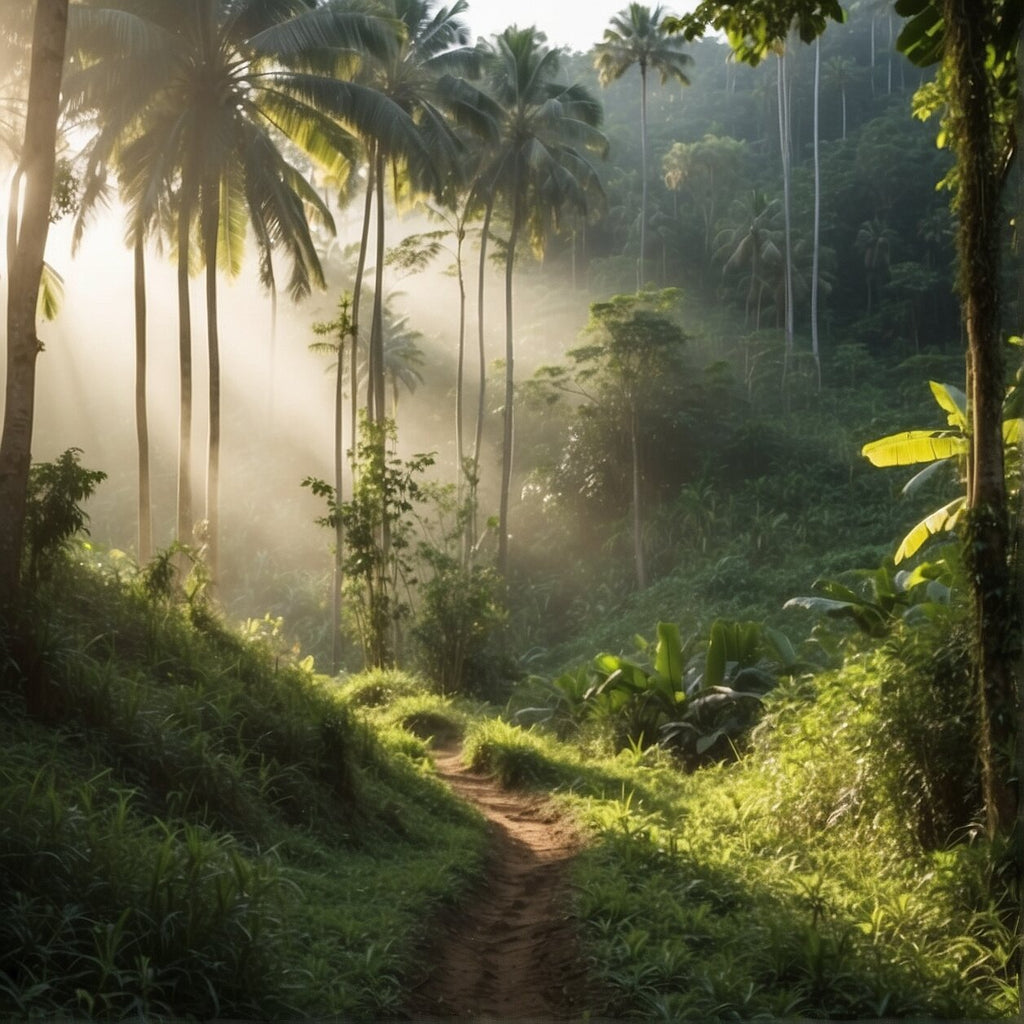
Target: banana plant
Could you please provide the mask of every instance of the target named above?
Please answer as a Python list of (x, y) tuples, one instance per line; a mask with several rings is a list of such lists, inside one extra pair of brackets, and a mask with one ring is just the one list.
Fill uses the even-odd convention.
[[(909, 495), (940, 473), (952, 469), (960, 483), (965, 482), (967, 459), (970, 447), (968, 399), (964, 392), (952, 385), (929, 381), (932, 395), (946, 415), (947, 428), (935, 430), (910, 430), (887, 436), (865, 444), (861, 453), (876, 467), (923, 465), (921, 469), (903, 486), (902, 493)], [(920, 520), (903, 538), (894, 555), (895, 565), (912, 556), (933, 536), (956, 529), (966, 507), (966, 494), (961, 494)], [(1024, 393), (1018, 380), (1005, 398), (1002, 431), (1008, 466), (1015, 462), (1024, 423), (1021, 416)]]
[(600, 720), (611, 725), (624, 744), (642, 747), (658, 742), (672, 748), (690, 768), (729, 755), (737, 739), (756, 721), (763, 695), (774, 686), (779, 676), (798, 674), (813, 667), (801, 661), (783, 633), (757, 623), (717, 620), (706, 637), (696, 635), (684, 641), (675, 623), (658, 623), (656, 644), (637, 636), (635, 652), (629, 656), (603, 653), (587, 664), (556, 678), (544, 690), (544, 705), (525, 708), (518, 714), (525, 720), (546, 722), (557, 729), (582, 726), (586, 720)]
[(934, 618), (948, 605), (952, 584), (957, 570), (955, 551), (951, 549), (941, 558), (917, 565), (913, 570), (898, 570), (884, 565), (874, 569), (855, 569), (843, 574), (843, 580), (819, 579), (812, 586), (815, 594), (790, 598), (783, 608), (801, 608), (836, 619), (850, 619), (866, 635), (878, 638), (886, 637), (897, 621), (912, 623)]

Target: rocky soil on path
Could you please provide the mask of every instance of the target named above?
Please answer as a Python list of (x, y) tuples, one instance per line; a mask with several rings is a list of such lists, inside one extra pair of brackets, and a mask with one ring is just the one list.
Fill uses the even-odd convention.
[(568, 865), (580, 845), (580, 837), (543, 797), (503, 789), (494, 779), (470, 772), (462, 765), (460, 749), (450, 747), (439, 750), (435, 757), (438, 773), (460, 797), (476, 805), (489, 821), (490, 840), (483, 880), (458, 909), (446, 913), (436, 925), (435, 940), (426, 952), (428, 959), (426, 979), (412, 994), (408, 1011), (418, 1019), (567, 1020), (582, 1012), (586, 976), (578, 955), (574, 924), (569, 915)]

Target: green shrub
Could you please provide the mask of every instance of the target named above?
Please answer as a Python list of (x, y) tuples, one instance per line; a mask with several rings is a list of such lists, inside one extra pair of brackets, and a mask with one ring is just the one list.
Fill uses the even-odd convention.
[(500, 580), (492, 568), (479, 566), (462, 567), (453, 557), (425, 548), (423, 553), (433, 574), (421, 585), (420, 604), (412, 632), (416, 647), (416, 664), (446, 694), (465, 693), (492, 698), (507, 675), (506, 659), (501, 648), (501, 632), (507, 615), (499, 600)]
[(75, 536), (87, 532), (88, 516), (80, 504), (91, 496), (100, 482), (106, 478), (106, 472), (84, 469), (79, 462), (81, 449), (72, 447), (66, 450), (53, 462), (32, 465), (29, 473), (25, 519), (25, 534), (29, 582), (34, 584), (49, 559)]

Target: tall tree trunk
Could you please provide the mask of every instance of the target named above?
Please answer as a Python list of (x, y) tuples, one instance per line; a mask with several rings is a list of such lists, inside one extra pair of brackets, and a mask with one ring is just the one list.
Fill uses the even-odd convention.
[[(344, 344), (346, 335), (350, 328), (347, 311), (344, 305), (339, 339), (335, 381), (334, 410), (334, 479), (336, 513), (335, 518), (335, 542), (332, 574), (331, 603), (331, 675), (336, 675), (340, 668), (341, 613), (342, 605), (344, 533), (344, 526), (339, 513), (343, 498), (343, 481), (344, 452), (343, 435), (344, 408), (343, 393), (344, 365)], [(355, 443), (354, 436), (352, 442), (354, 449)]]
[(478, 395), (473, 454), (469, 477), (469, 491), (470, 513), (467, 519), (467, 529), (465, 559), (467, 565), (470, 561), (477, 542), (478, 486), (482, 450), (483, 426), (486, 413), (486, 357), (485, 334), (485, 286), (488, 243), (494, 200), (493, 195), (488, 197), (482, 226), (478, 268), (477, 309), (478, 343)]
[(514, 333), (513, 310), (513, 278), (515, 253), (522, 214), (523, 201), (518, 173), (513, 183), (513, 213), (506, 256), (505, 277), (505, 332), (506, 336), (505, 355), (505, 400), (503, 422), (502, 468), (499, 509), (499, 530), (497, 568), (503, 578), (507, 578), (509, 539), (509, 510), (514, 438)]
[(190, 212), (183, 183), (181, 201), (178, 213), (177, 277), (179, 330), (179, 421), (177, 487), (177, 538), (180, 543), (191, 544), (193, 531), (191, 463), (192, 403), (192, 357), (191, 312), (189, 273)]
[(138, 485), (137, 494), (138, 544), (138, 560), (140, 565), (147, 563), (152, 556), (152, 526), (147, 384), (147, 306), (144, 235), (140, 226), (134, 245), (135, 350), (135, 412), (137, 444)]
[(41, 347), (36, 334), (36, 314), (54, 180), (57, 128), (68, 13), (68, 0), (37, 0), (34, 22), (28, 98), (23, 145), (17, 175), (24, 180), (24, 205), (13, 243), (13, 258), (8, 268), (7, 353), (3, 432), (0, 441), (0, 616), (11, 618), (19, 605), (20, 575), (34, 415), (36, 360)]
[(820, 36), (815, 39), (814, 72), (813, 127), (814, 201), (812, 271), (811, 290), (811, 330), (812, 352), (815, 367), (818, 391), (821, 389), (821, 366), (819, 346), (818, 317), (820, 248), (820, 217), (821, 195), (819, 109), (820, 105)]
[(350, 434), (352, 449), (352, 463), (355, 468), (358, 432), (358, 342), (360, 334), (360, 323), (362, 284), (364, 275), (375, 185), (375, 146), (371, 145), (368, 162), (366, 195), (364, 201), (363, 220), (357, 264), (353, 286), (352, 319), (352, 337), (353, 341), (350, 360), (351, 415)]
[[(382, 425), (387, 417), (385, 401), (386, 391), (383, 337), (383, 267), (385, 255), (385, 176), (386, 166), (384, 153), (378, 148), (376, 156), (375, 174), (376, 182), (376, 256), (374, 296), (370, 338), (370, 371), (368, 385), (368, 406), (371, 420)], [(381, 444), (385, 443), (382, 437)]]
[(972, 0), (946, 0), (947, 66), (951, 74), (952, 104), (957, 121), (954, 133), (960, 181), (958, 192), (958, 242), (960, 283), (968, 345), (969, 395), (972, 422), (967, 549), (975, 617), (975, 660), (981, 716), (981, 763), (989, 835), (1005, 834), (1015, 826), (1018, 796), (1014, 783), (1018, 770), (1012, 763), (1017, 708), (1015, 670), (1020, 654), (1019, 604), (1007, 564), (1009, 519), (1003, 455), (1002, 408), (1004, 393), (1004, 362), (999, 329), (999, 241), (1000, 181), (994, 150), (991, 89), (986, 68), (986, 43), (992, 36), (991, 14)]
[(207, 184), (202, 227), (206, 262), (205, 287), (207, 324), (208, 372), (208, 404), (209, 408), (205, 513), (206, 529), (206, 561), (211, 580), (216, 582), (219, 571), (219, 480), (221, 425), (221, 394), (217, 274), (217, 258), (220, 212), (219, 185), (215, 180)]
[(792, 246), (790, 186), (791, 139), (790, 134), (790, 101), (785, 50), (778, 54), (778, 79), (779, 127), (783, 185), (785, 294), (785, 340), (783, 386), (785, 385), (792, 359), (794, 338), (793, 311)]
[(632, 511), (634, 542), (634, 559), (638, 590), (644, 590), (646, 586), (646, 571), (643, 544), (643, 534), (640, 455), (639, 450), (639, 418), (636, 397), (630, 399), (630, 432), (632, 475)]
[(459, 294), (459, 314), (457, 372), (455, 402), (455, 437), (457, 464), (456, 473), (456, 486), (457, 500), (460, 507), (463, 493), (464, 477), (464, 439), (463, 435), (464, 405), (464, 380), (466, 337), (466, 291), (463, 262), (463, 246), (465, 235), (464, 221), (457, 216), (456, 225), (456, 263)]
[(648, 191), (648, 175), (647, 162), (648, 150), (647, 127), (647, 66), (642, 60), (639, 65), (641, 76), (641, 172), (642, 176), (641, 197), (640, 248), (637, 269), (637, 287), (638, 291), (643, 289), (645, 282), (644, 264), (646, 249), (646, 238)]

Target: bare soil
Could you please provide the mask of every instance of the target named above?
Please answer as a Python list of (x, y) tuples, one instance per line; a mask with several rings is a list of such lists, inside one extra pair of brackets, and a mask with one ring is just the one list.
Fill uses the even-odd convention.
[(409, 1012), (419, 1019), (566, 1020), (582, 1011), (585, 979), (569, 909), (568, 865), (580, 846), (580, 837), (543, 797), (503, 789), (494, 779), (466, 770), (457, 747), (438, 749), (435, 759), (438, 772), (459, 796), (477, 806), (489, 821), (490, 840), (483, 880), (459, 909), (447, 912), (435, 926), (435, 941), (427, 951), (426, 980), (411, 994)]

